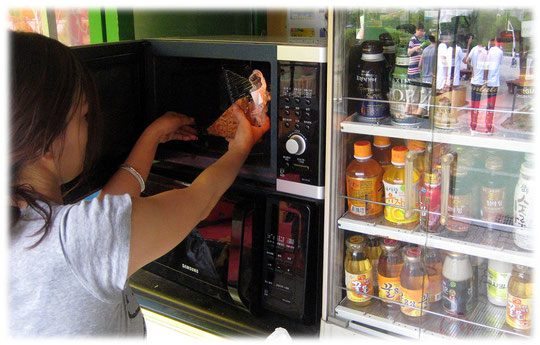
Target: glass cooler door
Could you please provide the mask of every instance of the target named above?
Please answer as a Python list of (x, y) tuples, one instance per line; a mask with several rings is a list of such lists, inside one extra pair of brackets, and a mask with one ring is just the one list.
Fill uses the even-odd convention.
[(534, 191), (536, 181), (533, 119), (534, 109), (534, 49), (531, 31), (533, 21), (531, 9), (355, 9), (330, 10), (329, 30), (332, 53), (330, 134), (327, 140), (331, 153), (327, 159), (328, 186), (325, 241), (325, 273), (323, 322), (356, 332), (378, 336), (417, 339), (530, 339), (534, 326), (532, 310), (535, 272), (533, 227)]

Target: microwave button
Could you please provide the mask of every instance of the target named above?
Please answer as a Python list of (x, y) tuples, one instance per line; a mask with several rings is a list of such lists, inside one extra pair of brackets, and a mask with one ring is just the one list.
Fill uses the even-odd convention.
[(300, 126), (297, 122), (295, 125), (295, 129), (300, 130)]
[(290, 110), (289, 109), (285, 109), (285, 113), (286, 115), (290, 115)]
[(285, 122), (284, 125), (287, 129), (288, 128), (290, 127), (290, 123), (289, 122)]
[(298, 97), (295, 98), (295, 103), (299, 103), (298, 104), (300, 103), (300, 98)]
[(301, 114), (299, 110), (295, 111), (295, 116), (299, 117)]
[(290, 98), (289, 97), (285, 97), (284, 100), (287, 104), (288, 103), (290, 102)]
[(306, 99), (305, 102), (307, 105), (311, 105), (311, 100), (310, 99)]

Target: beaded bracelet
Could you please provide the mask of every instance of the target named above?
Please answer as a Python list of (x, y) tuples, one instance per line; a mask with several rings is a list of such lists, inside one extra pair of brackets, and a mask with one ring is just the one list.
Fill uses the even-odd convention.
[(141, 188), (140, 192), (142, 193), (145, 189), (145, 184), (144, 180), (137, 170), (130, 166), (126, 164), (121, 164), (119, 168), (128, 171), (132, 176), (136, 178), (136, 179), (139, 183)]

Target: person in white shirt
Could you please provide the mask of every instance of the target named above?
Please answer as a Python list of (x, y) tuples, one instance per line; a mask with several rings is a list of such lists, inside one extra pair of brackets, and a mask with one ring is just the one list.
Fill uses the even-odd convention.
[(502, 59), (504, 52), (499, 46), (498, 39), (491, 40), (491, 46), (487, 55), (487, 69), (486, 73), (487, 75), (486, 79), (487, 87), (487, 101), (486, 124), (487, 133), (491, 133), (493, 129), (493, 120), (494, 112), (498, 90), (500, 86), (500, 70)]
[(470, 126), (473, 131), (477, 129), (477, 122), (480, 103), (484, 89), (486, 88), (485, 74), (487, 62), (487, 51), (485, 47), (480, 44), (478, 44), (468, 52), (464, 60), (466, 64), (470, 65), (472, 70), (471, 87), (471, 122)]

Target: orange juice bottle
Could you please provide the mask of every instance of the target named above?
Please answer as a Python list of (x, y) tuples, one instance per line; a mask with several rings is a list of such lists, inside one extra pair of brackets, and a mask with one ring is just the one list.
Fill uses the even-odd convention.
[(357, 235), (349, 238), (346, 242), (346, 254), (344, 263), (345, 277), (345, 283), (347, 290), (347, 298), (351, 301), (353, 305), (360, 307), (370, 304), (373, 296), (373, 271), (371, 262), (366, 253), (366, 242), (364, 236)]
[[(408, 150), (406, 147), (402, 146), (392, 147), (392, 167), (387, 170), (383, 176), (383, 180), (385, 195), (385, 203), (384, 214), (385, 218), (391, 225), (406, 229), (413, 229), (419, 222), (419, 214), (415, 211), (410, 218), (405, 218), (405, 156)], [(417, 169), (413, 169), (413, 184), (412, 188), (415, 192), (418, 188), (418, 184), (420, 175)]]
[(372, 152), (373, 152), (373, 157), (381, 166), (383, 170), (383, 173), (392, 166), (391, 161), (391, 143), (390, 138), (381, 136), (374, 136)]
[[(382, 213), (383, 209), (382, 201), (383, 203), (382, 169), (379, 163), (372, 158), (371, 145), (370, 141), (359, 141), (354, 144), (354, 159), (348, 166), (346, 170), (346, 180), (347, 196), (356, 199), (348, 199), (349, 212), (362, 217), (365, 219), (371, 219), (379, 217)], [(379, 203), (372, 203), (368, 201), (374, 201)]]
[(405, 318), (411, 321), (417, 320), (424, 315), (429, 306), (429, 279), (422, 261), (421, 252), (420, 248), (411, 248), (405, 253), (404, 262), (400, 275), (401, 303), (401, 311)]
[(532, 276), (532, 269), (528, 267), (520, 265), (514, 265), (508, 284), (506, 315), (506, 323), (516, 331), (522, 333), (528, 334), (530, 332), (532, 324), (532, 308), (534, 304), (533, 298), (534, 286)]

